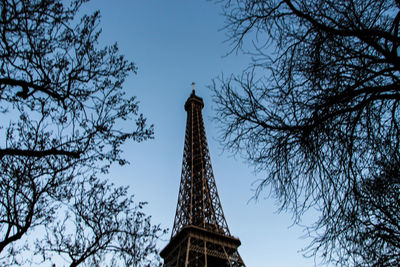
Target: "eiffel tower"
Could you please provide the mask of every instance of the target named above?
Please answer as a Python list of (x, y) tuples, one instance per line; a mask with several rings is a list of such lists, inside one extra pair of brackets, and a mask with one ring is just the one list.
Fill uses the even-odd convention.
[(202, 98), (195, 95), (194, 84), (192, 84), (193, 90), (184, 107), (187, 113), (187, 119), (182, 168), (181, 181), (175, 218), (170, 241), (160, 254), (164, 261), (164, 267), (241, 267), (245, 265), (237, 250), (241, 243), (239, 239), (231, 235), (225, 219), (214, 178), (202, 114), (202, 109), (204, 105)]

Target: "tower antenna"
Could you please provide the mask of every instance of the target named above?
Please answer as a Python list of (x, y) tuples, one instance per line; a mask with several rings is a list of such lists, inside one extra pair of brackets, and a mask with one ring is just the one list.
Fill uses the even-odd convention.
[(195, 82), (192, 82), (191, 86), (192, 84), (192, 91), (195, 92)]

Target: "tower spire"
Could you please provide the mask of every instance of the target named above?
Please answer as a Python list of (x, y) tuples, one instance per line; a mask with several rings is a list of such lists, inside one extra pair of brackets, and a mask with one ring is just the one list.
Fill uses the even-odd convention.
[(187, 119), (182, 168), (181, 181), (175, 218), (170, 241), (160, 254), (164, 259), (164, 267), (170, 267), (175, 266), (179, 267), (204, 266), (212, 267), (227, 266), (245, 266), (237, 250), (240, 243), (239, 239), (231, 236), (221, 205), (213, 173), (202, 114), (202, 109), (204, 105), (203, 99), (195, 95), (194, 84), (192, 82), (192, 93), (184, 105), (187, 115)]

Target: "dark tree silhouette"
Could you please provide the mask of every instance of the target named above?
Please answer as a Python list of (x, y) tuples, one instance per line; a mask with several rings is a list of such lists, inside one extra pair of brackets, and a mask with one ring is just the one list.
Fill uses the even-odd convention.
[(72, 202), (64, 209), (66, 214), (52, 226), (47, 228), (47, 234), (44, 240), (36, 244), (38, 253), (42, 255), (44, 260), (55, 255), (61, 255), (69, 258), (70, 266), (77, 266), (84, 262), (90, 266), (105, 266), (105, 263), (111, 263), (110, 266), (134, 266), (150, 264), (154, 266), (159, 259), (156, 243), (157, 239), (163, 232), (159, 225), (152, 225), (149, 217), (143, 213), (142, 208), (147, 203), (141, 202), (134, 206), (133, 197), (127, 198), (127, 188), (120, 187), (116, 188), (104, 181), (100, 181), (93, 177), (91, 177), (75, 188)]
[[(239, 1), (223, 1), (226, 20), (225, 30), (233, 46), (233, 51), (242, 51), (251, 55), (253, 59), (248, 68), (240, 75), (220, 78), (211, 86), (214, 91), (218, 114), (217, 118), (222, 126), (222, 142), (234, 152), (241, 152), (258, 170), (266, 175), (258, 187), (258, 196), (267, 185), (282, 204), (281, 209), (293, 211), (297, 223), (309, 208), (320, 211), (320, 218), (307, 228), (313, 240), (307, 251), (312, 255), (320, 254), (328, 262), (332, 261), (345, 265), (371, 265), (389, 258), (397, 264), (400, 260), (400, 245), (398, 231), (398, 178), (388, 175), (396, 172), (399, 165), (392, 165), (400, 154), (399, 107), (400, 63), (399, 50), (400, 38), (399, 33), (400, 11), (400, 1), (351, 0), (341, 1), (272, 0), (268, 1), (243, 0)], [(377, 258), (369, 259), (360, 254), (374, 250), (369, 256)], [(394, 222), (394, 226), (383, 227), (389, 221)], [(388, 190), (382, 190), (382, 185), (388, 185)], [(357, 224), (351, 225), (352, 219), (357, 220)], [(378, 216), (382, 222), (376, 226)], [(380, 202), (380, 207), (371, 206)], [(387, 231), (395, 231), (390, 236)]]
[(399, 253), (400, 231), (400, 158), (393, 156), (376, 163), (376, 169), (372, 172), (371, 177), (360, 181), (352, 200), (353, 204), (352, 208), (342, 212), (340, 219), (336, 220), (336, 224), (329, 224), (329, 217), (325, 223), (326, 217), (319, 222), (328, 224), (326, 233), (313, 241), (316, 246), (332, 246), (336, 243), (343, 244), (341, 250), (335, 251), (340, 255), (338, 263), (345, 265), (352, 261), (357, 265), (364, 266), (397, 266), (400, 264)]
[[(0, 250), (1, 265), (14, 264), (26, 257), (27, 249), (33, 250), (30, 236), (35, 236), (41, 244), (45, 235), (30, 235), (35, 231), (47, 232), (47, 244), (37, 250), (47, 255), (49, 251), (68, 254), (73, 265), (86, 259), (97, 260), (104, 251), (113, 251), (125, 255), (136, 253), (133, 262), (155, 253), (153, 242), (161, 232), (158, 226), (152, 226), (132, 200), (126, 197), (125, 189), (115, 188), (96, 179), (89, 180), (84, 177), (95, 177), (99, 174), (105, 175), (113, 162), (123, 165), (128, 162), (121, 156), (121, 145), (127, 140), (142, 141), (153, 137), (153, 126), (146, 126), (146, 120), (138, 111), (138, 104), (134, 97), (127, 97), (122, 89), (122, 85), (127, 75), (136, 71), (136, 66), (119, 54), (117, 44), (99, 48), (99, 12), (77, 18), (78, 10), (86, 0), (1, 0), (0, 5), (0, 145)], [(72, 225), (76, 231), (72, 239), (69, 227), (63, 228), (58, 224), (61, 217), (64, 226)], [(135, 251), (123, 252), (142, 241), (147, 247), (134, 247)], [(60, 217), (60, 211), (65, 211), (68, 216)], [(103, 201), (108, 206), (95, 206)], [(126, 240), (118, 245), (115, 240)], [(130, 122), (130, 128), (123, 128), (128, 124), (124, 121)], [(23, 258), (18, 256), (24, 250)], [(79, 247), (72, 246), (76, 241)]]

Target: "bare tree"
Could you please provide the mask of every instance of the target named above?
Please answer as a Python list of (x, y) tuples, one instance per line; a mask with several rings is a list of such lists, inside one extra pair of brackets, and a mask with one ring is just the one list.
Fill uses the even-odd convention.
[(71, 267), (84, 263), (89, 266), (104, 266), (108, 263), (112, 266), (144, 266), (151, 263), (154, 267), (159, 261), (158, 251), (156, 247), (156, 241), (165, 232), (157, 225), (151, 225), (150, 216), (146, 216), (142, 209), (146, 203), (142, 202), (134, 204), (132, 197), (127, 198), (127, 188), (121, 187), (114, 188), (112, 184), (108, 184), (104, 181), (99, 181), (96, 177), (91, 177), (85, 181), (81, 182), (75, 189), (72, 202), (64, 209), (65, 214), (60, 216), (56, 223), (47, 228), (46, 238), (36, 243), (37, 251), (46, 260), (51, 259), (58, 255), (67, 257)]
[[(117, 44), (99, 48), (99, 12), (77, 18), (78, 10), (86, 0), (1, 0), (0, 5), (0, 189), (0, 256), (3, 264), (18, 264), (18, 253), (26, 248), (23, 242), (34, 231), (42, 227), (46, 230), (53, 229), (57, 222), (56, 217), (60, 210), (66, 209), (75, 214), (75, 221), (86, 219), (78, 210), (87, 204), (103, 200), (95, 198), (116, 194), (115, 198), (124, 198), (125, 194), (96, 179), (89, 183), (83, 178), (107, 173), (111, 163), (127, 164), (122, 156), (121, 145), (127, 140), (142, 141), (153, 137), (153, 127), (146, 124), (146, 120), (138, 111), (138, 103), (134, 97), (127, 97), (121, 87), (127, 75), (136, 71), (135, 65), (119, 54)], [(130, 200), (119, 200), (114, 205), (122, 205), (119, 210), (115, 208), (107, 211), (114, 221), (123, 213), (135, 211), (135, 204)], [(76, 223), (76, 230), (92, 229), (92, 236), (86, 238), (102, 238), (103, 229), (98, 233), (86, 220), (84, 224)], [(145, 226), (155, 232), (151, 235), (137, 231), (135, 238), (141, 239), (156, 238), (161, 229)], [(88, 250), (84, 246), (80, 252), (69, 246), (64, 252), (71, 256), (72, 263), (78, 261), (78, 254)], [(91, 216), (97, 219), (96, 223), (106, 223), (102, 210), (93, 207)], [(125, 215), (122, 220), (135, 226), (138, 213)], [(114, 224), (111, 232), (128, 231), (120, 224)], [(56, 242), (49, 242), (42, 250), (51, 251), (50, 244), (62, 246)], [(77, 202), (77, 192), (89, 194)], [(94, 259), (102, 250), (90, 252)], [(97, 187), (105, 187), (104, 192), (96, 193)], [(125, 121), (131, 122), (129, 128), (124, 128)], [(137, 257), (145, 257), (141, 249)], [(140, 220), (137, 227), (145, 227)], [(81, 181), (85, 183), (84, 187), (80, 186)], [(53, 235), (60, 237), (61, 232)], [(110, 249), (104, 245), (101, 249)]]
[(376, 162), (376, 169), (371, 172), (372, 177), (364, 179), (360, 181), (352, 200), (353, 204), (352, 208), (345, 211), (340, 215), (341, 217), (336, 224), (329, 224), (330, 219), (324, 218), (320, 220), (320, 223), (327, 224), (326, 228), (328, 231), (313, 242), (315, 246), (332, 246), (336, 243), (342, 244), (341, 249), (336, 251), (340, 256), (337, 262), (342, 265), (349, 265), (348, 262), (354, 262), (354, 265), (365, 266), (398, 266), (400, 263), (399, 255), (400, 229), (400, 163), (399, 158), (392, 155), (380, 162)]
[[(377, 175), (377, 170), (382, 170), (382, 161), (387, 166), (399, 166), (386, 164), (399, 156), (400, 141), (399, 120), (399, 82), (400, 67), (399, 46), (400, 42), (399, 29), (400, 13), (398, 1), (351, 0), (341, 1), (321, 0), (315, 1), (295, 0), (269, 1), (225, 1), (226, 30), (234, 50), (249, 53), (253, 59), (248, 68), (240, 75), (233, 75), (227, 78), (222, 77), (211, 86), (214, 91), (218, 113), (217, 118), (222, 126), (222, 141), (231, 151), (243, 153), (257, 170), (266, 174), (259, 186), (258, 195), (268, 186), (272, 188), (274, 196), (281, 201), (283, 210), (291, 210), (295, 216), (295, 222), (299, 222), (303, 214), (311, 208), (320, 212), (321, 218), (307, 228), (313, 240), (307, 251), (313, 255), (320, 253), (326, 262), (332, 261), (346, 265), (374, 265), (368, 259), (360, 257), (359, 251), (367, 250), (368, 243), (378, 242), (382, 247), (372, 247), (380, 250), (374, 254), (383, 259), (391, 255), (393, 262), (399, 262), (400, 246), (398, 235), (382, 237), (383, 233), (370, 236), (362, 235), (365, 239), (360, 241), (351, 231), (358, 233), (367, 229), (360, 224), (336, 231), (334, 226), (343, 224), (350, 219), (349, 214), (355, 214), (368, 207), (358, 220), (374, 221), (379, 211), (366, 202), (368, 194), (380, 193), (375, 197), (396, 202), (389, 191), (378, 190), (372, 185), (379, 180), (384, 184), (396, 181), (391, 188), (398, 194), (398, 180), (388, 180), (388, 175)], [(393, 213), (382, 213), (386, 220), (392, 220)], [(392, 248), (390, 254), (385, 246)], [(392, 208), (398, 211), (398, 204)]]

